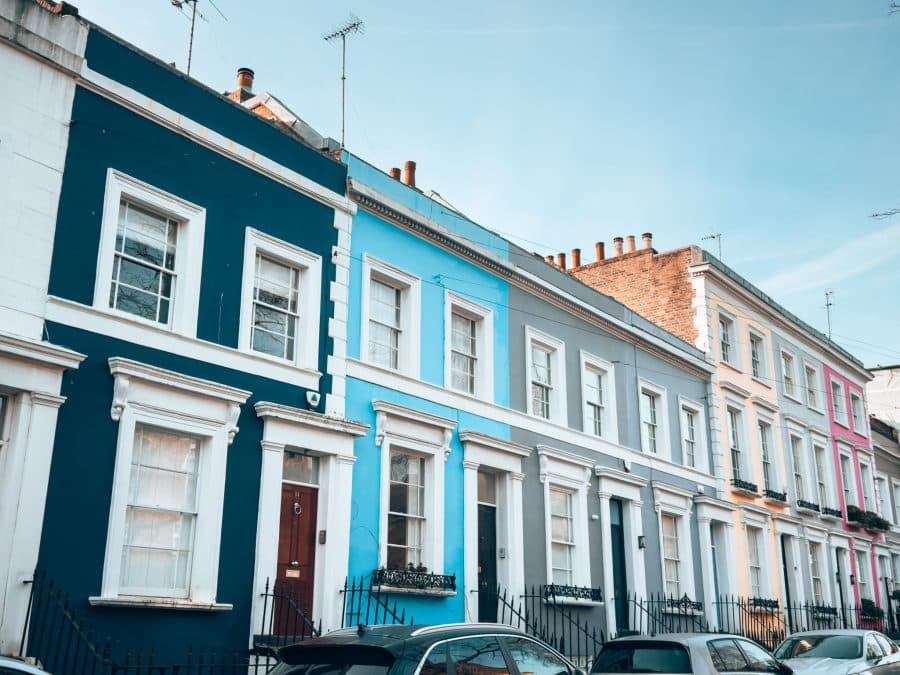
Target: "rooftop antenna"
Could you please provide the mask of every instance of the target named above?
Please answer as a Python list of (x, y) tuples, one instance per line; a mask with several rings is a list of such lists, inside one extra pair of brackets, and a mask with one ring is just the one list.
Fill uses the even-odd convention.
[(717, 256), (720, 261), (722, 260), (722, 255), (721, 236), (722, 236), (720, 232), (717, 232), (701, 237), (701, 241), (715, 239), (717, 243), (718, 256)]
[(832, 322), (831, 309), (833, 305), (832, 299), (834, 294), (834, 290), (826, 290), (825, 293), (826, 304), (825, 306), (827, 315), (828, 337), (830, 340), (832, 337)]
[(331, 32), (324, 35), (323, 38), (326, 42), (330, 42), (340, 38), (341, 42), (342, 53), (341, 70), (341, 135), (340, 146), (342, 150), (345, 145), (345, 85), (346, 77), (345, 73), (346, 59), (346, 39), (349, 34), (354, 33), (364, 33), (364, 22), (356, 16), (351, 14), (346, 21)]
[[(190, 75), (192, 56), (192, 50), (196, 21), (198, 14), (197, 4), (199, 0), (170, 0), (172, 5), (183, 12), (184, 5), (189, 3), (193, 5), (190, 18), (191, 27), (190, 28), (187, 63), (186, 74)], [(209, 0), (210, 5), (219, 13), (221, 17), (227, 21), (227, 18), (215, 4), (212, 0)], [(206, 17), (199, 13), (200, 18), (206, 21)]]

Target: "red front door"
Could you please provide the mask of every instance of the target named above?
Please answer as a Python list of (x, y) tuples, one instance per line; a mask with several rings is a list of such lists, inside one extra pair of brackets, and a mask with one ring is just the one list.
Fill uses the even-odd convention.
[(313, 596), (318, 490), (312, 487), (283, 483), (282, 492), (277, 567), (274, 629), (277, 635), (298, 635), (307, 633), (301, 613), (311, 620)]

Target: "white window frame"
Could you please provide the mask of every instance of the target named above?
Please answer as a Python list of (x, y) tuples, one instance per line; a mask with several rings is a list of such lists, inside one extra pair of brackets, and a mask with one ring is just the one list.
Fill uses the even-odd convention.
[(541, 419), (545, 419), (534, 411), (531, 388), (532, 380), (532, 347), (535, 346), (548, 352), (550, 356), (551, 382), (550, 401), (550, 421), (563, 426), (567, 426), (567, 400), (565, 343), (560, 339), (552, 336), (529, 325), (525, 325), (525, 358), (526, 408), (527, 414)]
[[(791, 428), (788, 428), (788, 451), (790, 464), (792, 472), (792, 477), (791, 484), (793, 489), (795, 502), (801, 500), (814, 503), (810, 496), (809, 472), (806, 466), (806, 459), (808, 451), (806, 434)], [(803, 488), (801, 496), (797, 486), (798, 476)], [(794, 439), (799, 442), (798, 448), (796, 454), (794, 451)]]
[[(720, 361), (734, 368), (739, 370), (741, 362), (740, 353), (740, 345), (737, 339), (737, 323), (734, 316), (723, 310), (718, 310), (719, 350)], [(723, 347), (723, 342), (727, 342), (729, 351), (728, 358), (725, 358)], [(725, 324), (725, 330), (723, 334), (723, 324)]]
[[(494, 347), (493, 312), (489, 309), (449, 291), (446, 291), (444, 300), (445, 310), (445, 348), (444, 353), (445, 367), (444, 371), (445, 387), (459, 393), (489, 402), (494, 402)], [(475, 321), (476, 356), (475, 369), (474, 394), (452, 388), (452, 317), (456, 313)]]
[(671, 461), (671, 449), (672, 441), (669, 430), (669, 408), (666, 388), (643, 378), (638, 378), (638, 387), (639, 397), (642, 397), (645, 393), (649, 393), (656, 397), (658, 402), (657, 417), (657, 449), (655, 453), (648, 447), (649, 440), (644, 428), (644, 423), (639, 411), (641, 447), (642, 452)]
[(875, 472), (875, 499), (878, 506), (878, 514), (893, 525), (895, 521), (892, 506), (892, 502), (890, 492), (890, 481), (887, 475), (882, 472)]
[(616, 396), (616, 376), (614, 364), (584, 350), (579, 351), (580, 362), (583, 432), (595, 436), (594, 431), (592, 413), (588, 402), (586, 376), (588, 372), (600, 375), (603, 395), (603, 416), (601, 421), (603, 433), (600, 437), (613, 443), (619, 443)]
[[(839, 461), (838, 465), (840, 470), (842, 487), (842, 493), (845, 503), (845, 511), (847, 506), (853, 505), (859, 507), (861, 506), (859, 499), (855, 477), (856, 471), (850, 449), (839, 448)], [(849, 468), (849, 481), (845, 480), (843, 468), (845, 459), (847, 460)], [(852, 499), (852, 503), (847, 501), (848, 497)]]
[[(767, 489), (777, 492), (781, 492), (782, 483), (778, 464), (776, 459), (780, 454), (775, 446), (776, 438), (774, 431), (776, 427), (774, 418), (770, 416), (761, 414), (758, 409), (756, 414), (757, 420), (756, 428), (759, 447), (759, 453), (761, 472), (761, 490)], [(762, 437), (763, 433), (762, 426), (766, 425), (766, 441), (768, 453), (769, 486), (766, 486), (765, 473), (762, 469), (764, 456)]]
[[(240, 406), (251, 396), (249, 392), (114, 356), (108, 360), (115, 381), (111, 416), (119, 425), (108, 529), (100, 597), (89, 598), (92, 605), (118, 605), (168, 606), (207, 609), (230, 609), (231, 605), (216, 603), (227, 450), (236, 433)], [(186, 598), (123, 595), (120, 590), (121, 564), (136, 425), (147, 425), (202, 438), (198, 468), (197, 507), (189, 588)]]
[[(814, 605), (827, 606), (830, 601), (830, 592), (831, 584), (826, 583), (828, 576), (827, 570), (831, 568), (826, 563), (824, 556), (827, 546), (824, 542), (818, 539), (808, 539), (808, 546), (807, 550), (810, 561), (810, 580), (811, 600)], [(812, 560), (815, 559), (819, 574), (817, 578), (812, 576)], [(820, 593), (821, 598), (816, 599), (815, 579), (819, 580)], [(817, 549), (817, 556), (813, 548), (814, 545)]]
[[(891, 496), (893, 508), (892, 514), (893, 516), (892, 520), (895, 526), (900, 525), (900, 480), (891, 477), (890, 482)], [(900, 570), (898, 570), (897, 583), (900, 584)]]
[(693, 494), (689, 491), (653, 481), (654, 506), (660, 517), (657, 520), (660, 562), (663, 578), (663, 588), (665, 581), (665, 563), (663, 546), (662, 515), (668, 515), (676, 518), (676, 522), (679, 550), (679, 593), (682, 598), (685, 594), (692, 600), (696, 600), (695, 581), (695, 569), (693, 557), (693, 540), (691, 534), (690, 521), (693, 502)]
[[(420, 374), (421, 292), (421, 279), (371, 255), (365, 254), (363, 258), (363, 276), (361, 306), (360, 359), (370, 365), (418, 379)], [(369, 358), (370, 286), (373, 278), (399, 290), (401, 306), (400, 315), (400, 337), (398, 343), (398, 366), (396, 370), (372, 363)]]
[(388, 518), (390, 487), (390, 458), (392, 450), (422, 457), (425, 461), (425, 506), (424, 511), (425, 525), (423, 538), (422, 563), (433, 574), (443, 574), (444, 559), (445, 464), (450, 452), (450, 441), (457, 422), (384, 401), (373, 401), (373, 408), (376, 413), (376, 445), (380, 446), (380, 469), (379, 556), (378, 565), (383, 568), (387, 563)]
[[(821, 397), (824, 393), (821, 387), (821, 382), (820, 369), (809, 361), (803, 360), (804, 388), (806, 403), (810, 409), (821, 412), (823, 409)], [(814, 393), (816, 399), (815, 403), (810, 401), (809, 392), (811, 389)], [(809, 371), (813, 371), (813, 381), (809, 382)]]
[[(318, 370), (322, 272), (322, 258), (318, 255), (253, 228), (246, 227), (245, 234), (239, 336), (239, 350), (259, 357), (282, 363), (286, 362), (311, 370)], [(252, 349), (251, 341), (252, 331), (255, 277), (255, 263), (258, 254), (300, 270), (298, 312), (299, 316), (295, 342), (294, 359), (284, 359)]]
[[(847, 409), (846, 392), (843, 382), (837, 378), (831, 377), (829, 380), (829, 385), (828, 394), (832, 403), (834, 421), (838, 424), (846, 428), (850, 429), (850, 422)], [(839, 391), (839, 401), (835, 401), (834, 391), (835, 385)], [(837, 407), (840, 402), (840, 409)]]
[[(96, 310), (148, 326), (169, 331), (190, 337), (196, 337), (202, 268), (206, 209), (110, 167), (107, 172), (96, 272), (93, 305)], [(114, 263), (119, 206), (123, 198), (178, 221), (174, 275), (176, 280), (167, 324), (151, 320), (108, 306)]]
[[(871, 561), (869, 553), (864, 549), (854, 549), (854, 559), (856, 570), (856, 583), (860, 599), (874, 599), (871, 576)], [(862, 564), (860, 564), (860, 558), (862, 558)]]
[(863, 491), (863, 504), (864, 510), (874, 512), (876, 511), (877, 503), (874, 492), (873, 469), (869, 462), (859, 459), (859, 471), (860, 481)]
[[(822, 509), (827, 507), (836, 509), (837, 505), (834, 501), (834, 497), (835, 491), (832, 476), (832, 468), (833, 460), (828, 460), (834, 456), (829, 454), (827, 438), (815, 435), (811, 435), (811, 452), (812, 456), (814, 473), (816, 478), (816, 485), (817, 501)], [(820, 474), (820, 470), (816, 448), (821, 448), (824, 459), (824, 475)], [(823, 483), (825, 492), (830, 501), (824, 503), (819, 494), (819, 483)]]
[(699, 402), (679, 394), (678, 398), (680, 438), (682, 454), (682, 463), (687, 467), (685, 450), (686, 432), (684, 421), (684, 412), (689, 410), (695, 417), (695, 462), (693, 468), (703, 472), (708, 471), (708, 453), (705, 406)]
[[(747, 544), (748, 584), (749, 584), (750, 597), (763, 598), (767, 597), (762, 590), (766, 587), (763, 571), (766, 561), (764, 560), (762, 551), (763, 545), (762, 541), (764, 534), (761, 528), (748, 524), (745, 529), (746, 532)], [(755, 568), (757, 575), (757, 592), (754, 594), (753, 585), (753, 573)], [(756, 555), (756, 561), (754, 565), (753, 556), (754, 551)]]
[[(780, 377), (782, 384), (782, 389), (785, 397), (797, 402), (802, 403), (798, 390), (800, 385), (797, 375), (797, 357), (795, 353), (789, 350), (782, 348), (780, 351)], [(790, 359), (790, 374), (794, 392), (789, 394), (787, 384), (785, 380), (785, 356)]]
[[(750, 328), (748, 331), (748, 352), (750, 360), (750, 373), (753, 378), (760, 381), (765, 380), (768, 374), (768, 365), (766, 357), (766, 340), (762, 333)], [(753, 374), (753, 352), (752, 345), (754, 340), (758, 342), (759, 348), (758, 352), (759, 362), (758, 374)]]
[[(860, 393), (850, 388), (850, 403), (849, 418), (854, 432), (862, 436), (868, 437), (867, 422), (863, 397)], [(857, 421), (854, 406), (854, 401), (858, 402), (859, 406), (859, 424)]]
[[(761, 509), (757, 510), (748, 506), (741, 510), (742, 517), (745, 533), (747, 528), (751, 527), (759, 530), (758, 549), (759, 562), (764, 572), (760, 578), (760, 598), (773, 599), (773, 587), (771, 575), (765, 573), (771, 564), (770, 555), (770, 531), (767, 512)], [(748, 577), (749, 575), (749, 550), (747, 550)], [(745, 536), (745, 542), (749, 542), (749, 538)]]
[(553, 584), (551, 539), (552, 525), (550, 510), (550, 489), (557, 489), (570, 492), (572, 496), (573, 533), (572, 580), (574, 586), (592, 588), (590, 561), (590, 553), (588, 499), (593, 472), (593, 461), (584, 457), (548, 446), (538, 445), (537, 449), (540, 471), (539, 477), (543, 488), (546, 552), (546, 572), (547, 584)]
[[(725, 407), (725, 414), (726, 420), (725, 429), (729, 461), (732, 470), (730, 479), (738, 478), (751, 483), (755, 483), (754, 473), (748, 462), (749, 446), (747, 439), (744, 407), (729, 401)], [(736, 448), (739, 454), (739, 465), (736, 472), (733, 457), (733, 441), (736, 437), (738, 444)], [(732, 416), (734, 412), (734, 418), (737, 423), (737, 428), (733, 428)]]

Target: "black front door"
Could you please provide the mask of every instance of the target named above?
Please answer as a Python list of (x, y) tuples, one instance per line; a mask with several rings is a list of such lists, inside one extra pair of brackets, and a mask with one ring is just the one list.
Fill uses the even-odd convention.
[(610, 499), (610, 508), (611, 555), (612, 559), (614, 587), (613, 589), (617, 630), (620, 634), (629, 630), (627, 604), (627, 572), (626, 567), (622, 501), (617, 499)]
[(488, 504), (478, 504), (478, 581), (479, 591), (478, 595), (479, 621), (484, 622), (497, 622), (497, 559), (496, 536), (496, 507)]

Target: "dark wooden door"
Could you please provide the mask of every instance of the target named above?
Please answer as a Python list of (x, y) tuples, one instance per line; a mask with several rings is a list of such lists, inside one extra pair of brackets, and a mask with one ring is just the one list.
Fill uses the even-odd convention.
[(621, 500), (610, 499), (610, 515), (611, 553), (613, 572), (613, 590), (615, 607), (616, 627), (619, 634), (625, 634), (629, 631), (627, 597), (628, 592), (623, 519), (623, 505)]
[(314, 581), (318, 490), (313, 487), (295, 485), (284, 483), (282, 487), (280, 526), (278, 547), (274, 628), (276, 635), (302, 635), (304, 622), (298, 613), (302, 613), (311, 619)]
[(496, 534), (496, 507), (492, 505), (478, 504), (478, 563), (479, 567), (478, 578), (479, 592), (478, 596), (479, 608), (479, 622), (497, 622), (497, 557)]

